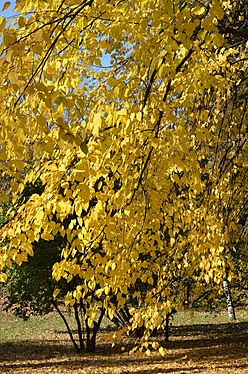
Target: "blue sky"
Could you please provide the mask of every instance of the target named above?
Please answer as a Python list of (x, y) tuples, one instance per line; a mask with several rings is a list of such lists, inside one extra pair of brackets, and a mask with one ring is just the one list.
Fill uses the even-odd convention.
[(0, 0), (0, 16), (6, 17), (7, 18), (13, 15), (13, 11), (15, 6), (16, 1), (14, 0), (9, 0), (11, 4), (8, 9), (2, 12), (3, 7), (7, 0)]

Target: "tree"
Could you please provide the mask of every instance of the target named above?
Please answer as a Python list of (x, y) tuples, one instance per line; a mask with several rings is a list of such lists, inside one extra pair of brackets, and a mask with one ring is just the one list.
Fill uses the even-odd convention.
[[(61, 254), (66, 242), (66, 237), (63, 237), (58, 233), (53, 240), (48, 242), (42, 239), (33, 244), (33, 255), (28, 261), (21, 264), (13, 263), (7, 271), (8, 277), (5, 287), (2, 288), (2, 292), (4, 301), (3, 306), (5, 310), (11, 311), (17, 316), (26, 321), (32, 315), (43, 315), (49, 313), (55, 309), (62, 319), (66, 327), (71, 340), (76, 351), (79, 352), (86, 350), (88, 352), (95, 352), (96, 348), (96, 336), (99, 330), (105, 310), (100, 309), (91, 329), (87, 317), (89, 309), (89, 303), (87, 299), (75, 302), (73, 306), (74, 319), (77, 326), (77, 331), (78, 339), (76, 340), (67, 319), (66, 314), (62, 312), (60, 305), (67, 292), (72, 290), (78, 285), (76, 277), (69, 283), (64, 280), (57, 282), (52, 278), (52, 268), (55, 263), (61, 259)], [(14, 205), (2, 203), (2, 213), (0, 219), (0, 226), (4, 225), (8, 220), (9, 212), (12, 218), (21, 206), (26, 203), (35, 194), (41, 195), (44, 190), (43, 186), (38, 179), (35, 184), (27, 183), (24, 189)], [(93, 295), (89, 295), (93, 304), (96, 300)], [(78, 281), (80, 286), (81, 280)], [(59, 301), (57, 297), (59, 293)], [(84, 327), (86, 331), (84, 335)]]
[[(19, 15), (11, 26), (1, 19), (2, 40), (0, 71), (3, 83), (1, 98), (3, 128), (0, 141), (4, 175), (11, 175), (11, 188), (14, 193), (21, 191), (27, 182), (40, 178), (45, 188), (43, 193), (28, 200), (1, 230), (2, 237), (6, 242), (1, 251), (1, 266), (3, 270), (14, 261), (20, 263), (33, 253), (33, 244), (41, 239), (52, 241), (57, 234), (68, 237), (62, 259), (53, 266), (53, 277), (57, 282), (64, 278), (69, 282), (76, 277), (81, 278), (81, 285), (66, 295), (66, 303), (73, 305), (89, 293), (96, 292), (99, 299), (97, 306), (105, 309), (112, 319), (117, 309), (126, 305), (128, 292), (141, 280), (147, 287), (144, 295), (139, 288), (134, 293), (137, 307), (129, 310), (131, 314), (131, 328), (145, 327), (144, 341), (146, 346), (149, 333), (164, 323), (167, 314), (184, 306), (183, 300), (177, 297), (174, 286), (181, 290), (186, 279), (193, 279), (196, 293), (200, 293), (203, 285), (211, 283), (214, 291), (219, 289), (224, 279), (235, 277), (231, 241), (237, 231), (237, 223), (247, 197), (244, 180), (247, 145), (245, 134), (245, 119), (247, 115), (245, 88), (247, 63), (245, 45), (241, 39), (234, 48), (226, 37), (226, 18), (233, 8), (231, 3), (222, 0), (196, 1), (164, 1), (143, 0), (138, 4), (133, 0), (115, 1), (83, 0), (50, 0), (40, 3), (18, 0), (16, 9)], [(25, 180), (21, 180), (20, 174), (31, 151), (34, 165)], [(90, 306), (89, 321), (94, 321), (94, 307)], [(118, 303), (112, 303), (113, 293)], [(4, 271), (1, 280), (7, 280)]]

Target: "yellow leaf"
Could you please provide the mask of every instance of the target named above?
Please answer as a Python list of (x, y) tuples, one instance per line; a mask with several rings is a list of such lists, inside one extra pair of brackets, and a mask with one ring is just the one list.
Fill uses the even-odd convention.
[(41, 29), (39, 30), (36, 32), (35, 32), (34, 36), (34, 40), (38, 42), (41, 42), (43, 39), (43, 30)]
[(212, 5), (212, 6), (213, 13), (219, 20), (223, 18), (224, 14), (224, 12), (221, 6), (221, 4), (219, 0), (213, 0)]
[(24, 162), (21, 160), (16, 160), (12, 162), (14, 163), (13, 164), (17, 170), (22, 170), (24, 167)]
[(148, 349), (144, 352), (148, 355), (152, 354), (151, 353), (150, 349)]
[(27, 254), (24, 252), (20, 253), (22, 254), (16, 254), (13, 256), (13, 260), (20, 266), (22, 263), (23, 262), (27, 260)]
[(55, 289), (53, 293), (53, 298), (55, 299), (58, 295), (60, 293), (60, 289)]
[(157, 342), (153, 342), (152, 345), (153, 348), (156, 349), (159, 347), (159, 343)]
[(205, 279), (206, 283), (209, 283), (210, 278), (209, 275), (210, 274), (205, 274)]
[(11, 243), (14, 247), (15, 246), (19, 245), (20, 242), (18, 238), (16, 237), (12, 239)]
[(114, 79), (116, 78), (111, 77), (109, 78), (108, 78), (107, 82), (109, 86), (113, 86), (112, 87), (116, 85), (118, 82), (118, 80)]
[(44, 149), (47, 153), (52, 154), (54, 150), (54, 144), (51, 140), (49, 143), (48, 141), (45, 145), (44, 143)]
[(198, 5), (192, 9), (192, 13), (195, 15), (200, 16), (204, 15), (205, 13), (206, 12), (204, 7), (199, 5)]
[(88, 148), (86, 142), (82, 142), (80, 145), (80, 148), (82, 152), (86, 155), (88, 152)]
[[(2, 33), (4, 31), (6, 24), (6, 20), (7, 19), (1, 17), (0, 19), (1, 20), (0, 25), (0, 32)], [(2, 18), (2, 21), (1, 19)]]
[(150, 276), (147, 280), (148, 284), (152, 285), (154, 282), (153, 278), (151, 277)]
[(159, 351), (159, 352), (163, 357), (165, 354), (165, 349), (162, 347), (160, 347), (158, 351)]
[(2, 10), (3, 11), (7, 10), (11, 4), (11, 3), (12, 2), (8, 1), (4, 3)]
[(25, 251), (31, 256), (35, 255), (34, 254), (33, 248), (31, 244), (30, 243), (26, 243), (24, 249), (25, 247)]
[(0, 276), (0, 282), (4, 282), (3, 283), (7, 281), (7, 275), (5, 273), (1, 273)]
[(8, 75), (9, 80), (13, 83), (17, 83), (18, 79), (18, 76), (16, 72), (10, 72)]
[(27, 237), (26, 236), (24, 233), (20, 233), (22, 234), (19, 234), (18, 238), (20, 241), (21, 242), (26, 242)]
[(123, 108), (124, 109), (122, 109), (118, 111), (118, 115), (125, 116), (127, 115), (127, 110)]
[(48, 241), (51, 240), (55, 239), (54, 238), (54, 236), (50, 233), (44, 232), (41, 234), (41, 238)]
[(99, 133), (99, 129), (101, 125), (102, 121), (101, 115), (99, 113), (94, 117), (93, 124), (92, 134), (98, 136)]
[(46, 118), (44, 116), (39, 115), (36, 117), (37, 123), (41, 126), (46, 126)]
[(20, 28), (24, 27), (25, 26), (27, 22), (26, 18), (25, 18), (21, 16), (20, 16), (18, 20), (18, 24)]

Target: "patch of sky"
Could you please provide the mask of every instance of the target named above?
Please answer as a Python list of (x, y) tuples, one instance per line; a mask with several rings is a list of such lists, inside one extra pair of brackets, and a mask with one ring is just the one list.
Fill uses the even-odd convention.
[(13, 1), (9, 1), (10, 3), (9, 7), (7, 9), (3, 11), (4, 5), (6, 2), (6, 0), (0, 0), (0, 15), (8, 20), (17, 14), (14, 10), (14, 9), (16, 5), (16, 1), (12, 0)]

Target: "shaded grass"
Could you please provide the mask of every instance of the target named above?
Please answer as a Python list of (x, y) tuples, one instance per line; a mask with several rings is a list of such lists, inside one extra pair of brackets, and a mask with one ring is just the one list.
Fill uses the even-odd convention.
[[(225, 311), (219, 315), (209, 314), (202, 312), (195, 312), (194, 317), (188, 312), (182, 312), (175, 316), (172, 328), (172, 334), (168, 343), (163, 342), (163, 336), (159, 337), (160, 341), (166, 349), (166, 354), (163, 358), (156, 352), (151, 352), (150, 356), (143, 354), (130, 356), (127, 351), (121, 352), (121, 346), (125, 344), (132, 344), (133, 340), (118, 341), (116, 346), (111, 349), (111, 345), (104, 340), (105, 331), (99, 334), (97, 345), (97, 354), (75, 354), (65, 332), (63, 324), (55, 314), (37, 318), (33, 318), (29, 321), (24, 322), (8, 314), (0, 313), (0, 373), (117, 373), (178, 373), (182, 374), (201, 373), (248, 373), (248, 316), (248, 312), (240, 309), (237, 313), (238, 321), (233, 323), (228, 322)], [(110, 328), (109, 321), (105, 320), (103, 326), (103, 330)]]

